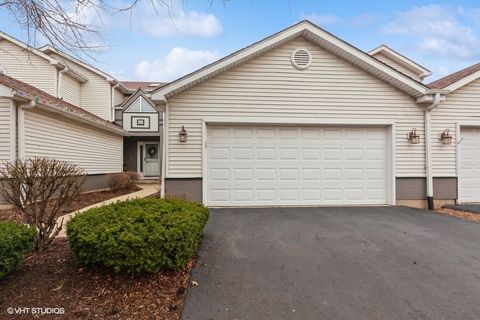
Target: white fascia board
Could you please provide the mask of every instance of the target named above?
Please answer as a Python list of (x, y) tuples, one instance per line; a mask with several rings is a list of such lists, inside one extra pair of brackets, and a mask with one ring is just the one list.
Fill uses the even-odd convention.
[(480, 71), (477, 71), (451, 84), (445, 88), (444, 89), (452, 92), (480, 78)]
[(368, 53), (373, 56), (378, 53), (384, 54), (398, 63), (411, 70), (417, 73), (420, 77), (424, 78), (431, 75), (433, 73), (426, 68), (404, 56), (392, 49), (385, 45), (382, 45), (377, 48), (372, 50)]
[(290, 38), (297, 36), (307, 31), (334, 45), (374, 68), (405, 84), (421, 94), (426, 94), (429, 89), (425, 86), (404, 75), (391, 67), (380, 62), (368, 54), (356, 48), (344, 41), (318, 27), (307, 21), (303, 21), (295, 25), (256, 43), (250, 46), (240, 50), (235, 53), (181, 78), (156, 90), (152, 91), (152, 99), (155, 101), (164, 101), (168, 94), (180, 89), (183, 87), (196, 82), (229, 66), (248, 57), (264, 50)]
[(308, 25), (308, 30), (335, 45), (346, 52), (357, 58), (361, 61), (370, 65), (378, 70), (399, 81), (405, 84), (418, 92), (422, 94), (426, 94), (428, 92), (429, 88), (414, 80), (391, 67), (385, 64), (380, 62), (376, 59), (370, 55), (356, 48), (344, 41), (321, 29), (312, 25)]

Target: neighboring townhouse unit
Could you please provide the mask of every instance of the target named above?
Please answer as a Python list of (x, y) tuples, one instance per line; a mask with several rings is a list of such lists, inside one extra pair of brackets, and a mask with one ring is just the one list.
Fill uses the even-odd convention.
[(49, 157), (78, 164), (88, 175), (85, 186), (87, 190), (106, 187), (105, 178), (106, 173), (122, 172), (122, 165), (123, 137), (126, 133), (122, 128), (80, 108), (66, 102), (37, 88), (6, 75), (0, 73), (0, 161), (7, 161), (37, 157)]
[[(165, 136), (164, 193), (183, 193), (210, 206), (343, 205), (369, 205), (404, 204), (420, 206), (433, 205), (434, 199), (443, 202), (453, 202), (457, 199), (455, 179), (444, 176), (450, 172), (441, 171), (439, 159), (445, 147), (437, 136), (438, 127), (425, 126), (429, 110), (445, 99), (445, 90), (431, 89), (420, 81), (430, 74), (428, 70), (385, 46), (368, 53), (362, 51), (307, 21), (303, 21), (234, 53), (201, 69), (152, 91), (152, 100), (165, 108)], [(433, 150), (435, 157), (432, 171), (431, 156), (425, 150)], [(425, 141), (425, 129), (434, 139)], [(456, 161), (450, 157), (452, 167)]]
[[(130, 142), (125, 143), (126, 153), (124, 151), (124, 136), (128, 135), (127, 130), (122, 130), (122, 123), (114, 124), (115, 116), (115, 106), (121, 105), (125, 100), (136, 92), (135, 83), (129, 83), (129, 88), (107, 74), (78, 59), (47, 46), (35, 49), (3, 33), (0, 33), (0, 70), (2, 90), (1, 98), (0, 122), (2, 134), (0, 138), (0, 160), (10, 160), (35, 156), (46, 156), (77, 163), (88, 172), (87, 189), (106, 187), (105, 174), (130, 169), (137, 170), (137, 166), (129, 168), (125, 165), (131, 157), (143, 161), (144, 157), (130, 147)], [(161, 139), (161, 113), (156, 112), (156, 131), (149, 130), (147, 139), (155, 139), (158, 154), (161, 149), (158, 144)], [(147, 159), (150, 177), (159, 177), (161, 156), (157, 154), (158, 162)], [(34, 108), (27, 108), (29, 100), (38, 102)], [(99, 134), (99, 121), (104, 132), (107, 128), (108, 134)], [(142, 170), (144, 166), (138, 166), (139, 173), (143, 174)]]
[(449, 91), (446, 101), (442, 102), (439, 106), (431, 111), (432, 129), (431, 140), (439, 140), (439, 134), (447, 129), (452, 137), (452, 143), (445, 145), (438, 143), (432, 148), (433, 166), (434, 175), (442, 179), (444, 187), (439, 190), (443, 195), (458, 192), (457, 196), (458, 202), (480, 202), (480, 64), (476, 64), (429, 84), (429, 88)]

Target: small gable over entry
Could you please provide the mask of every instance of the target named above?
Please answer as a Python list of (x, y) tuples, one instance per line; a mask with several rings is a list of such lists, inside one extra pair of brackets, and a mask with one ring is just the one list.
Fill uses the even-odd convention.
[(139, 96), (124, 112), (136, 113), (137, 112), (145, 112), (149, 113), (150, 112), (155, 113), (157, 112), (154, 108), (143, 96)]
[(154, 133), (159, 132), (159, 113), (155, 108), (154, 104), (147, 98), (144, 91), (140, 89), (128, 99), (120, 106), (121, 116), (117, 113), (117, 122), (121, 122), (123, 128), (128, 131), (134, 133)]

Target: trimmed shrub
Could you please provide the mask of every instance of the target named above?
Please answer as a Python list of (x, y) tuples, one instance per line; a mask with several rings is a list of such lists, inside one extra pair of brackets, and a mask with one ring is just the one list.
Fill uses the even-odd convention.
[(109, 174), (107, 177), (107, 183), (111, 190), (114, 192), (126, 190), (130, 190), (136, 186), (138, 181), (138, 173), (131, 171), (125, 171), (125, 172)]
[(180, 199), (168, 199), (148, 198), (131, 200), (91, 209), (72, 218), (67, 224), (67, 234), (71, 249), (80, 264), (86, 266), (95, 266), (111, 268), (117, 272), (123, 271), (132, 272), (157, 272), (163, 269), (177, 270), (185, 265), (194, 255), (200, 244), (204, 228), (209, 215), (208, 209), (201, 204)]
[(0, 221), (0, 279), (2, 278), (16, 267), (20, 262), (24, 255), (32, 250), (36, 234), (36, 230), (34, 228), (14, 222), (6, 221)]

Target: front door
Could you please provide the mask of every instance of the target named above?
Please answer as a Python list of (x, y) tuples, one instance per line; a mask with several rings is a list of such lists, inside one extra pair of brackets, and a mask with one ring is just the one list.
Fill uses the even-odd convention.
[(146, 142), (143, 147), (143, 172), (145, 177), (160, 176), (160, 164), (159, 147), (159, 143)]

